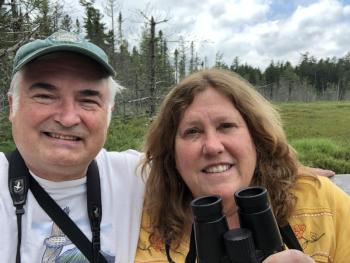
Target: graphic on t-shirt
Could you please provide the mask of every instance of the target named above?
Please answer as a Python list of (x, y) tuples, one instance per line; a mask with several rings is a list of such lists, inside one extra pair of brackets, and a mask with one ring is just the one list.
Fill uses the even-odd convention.
[[(89, 263), (88, 259), (83, 255), (79, 249), (75, 247), (75, 246), (69, 239), (61, 230), (54, 222), (53, 222), (50, 236), (44, 240), (44, 244), (46, 248), (42, 258), (42, 263), (64, 263), (68, 262), (73, 263)], [(108, 262), (115, 262), (115, 256), (108, 255), (107, 253), (101, 252), (107, 261)], [(68, 215), (70, 211), (69, 207), (63, 209)]]

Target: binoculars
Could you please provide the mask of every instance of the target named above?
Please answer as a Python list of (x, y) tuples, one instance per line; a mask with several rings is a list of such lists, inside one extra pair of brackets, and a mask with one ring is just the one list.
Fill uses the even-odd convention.
[(205, 196), (194, 199), (191, 203), (191, 207), (194, 218), (194, 231), (198, 263), (260, 263), (268, 256), (284, 249), (282, 238), (275, 218), (271, 209), (266, 188), (262, 187), (248, 187), (235, 192), (234, 197), (238, 210), (239, 219), (241, 228), (229, 230), (225, 215), (222, 214), (222, 202), (220, 196)]

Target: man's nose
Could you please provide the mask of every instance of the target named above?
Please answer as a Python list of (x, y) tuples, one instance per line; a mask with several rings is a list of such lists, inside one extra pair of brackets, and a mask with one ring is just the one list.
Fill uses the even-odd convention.
[(224, 146), (220, 138), (216, 132), (212, 132), (207, 134), (206, 134), (203, 146), (203, 153), (206, 155), (214, 155), (222, 153), (224, 150)]
[(67, 127), (71, 127), (76, 125), (80, 123), (81, 120), (79, 112), (76, 105), (73, 101), (66, 101), (64, 102), (63, 102), (58, 106), (59, 108), (56, 115), (55, 116), (55, 121), (61, 124), (62, 126)]

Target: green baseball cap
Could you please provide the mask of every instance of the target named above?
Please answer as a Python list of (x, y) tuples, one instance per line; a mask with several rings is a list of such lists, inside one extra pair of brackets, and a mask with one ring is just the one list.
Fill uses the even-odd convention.
[(101, 48), (96, 45), (92, 43), (87, 41), (79, 35), (65, 31), (61, 30), (54, 33), (50, 36), (43, 40), (39, 39), (28, 43), (19, 48), (14, 59), (13, 70), (13, 75), (25, 65), (36, 58), (40, 57), (49, 53), (61, 51), (66, 51), (75, 52), (86, 56), (92, 59), (102, 66), (111, 76), (115, 76), (115, 72), (112, 66), (109, 64), (107, 55)]

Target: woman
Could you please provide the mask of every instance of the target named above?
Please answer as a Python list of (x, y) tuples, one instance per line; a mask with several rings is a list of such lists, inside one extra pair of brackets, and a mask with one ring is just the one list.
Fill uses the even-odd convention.
[(151, 125), (145, 144), (146, 157), (143, 168), (149, 170), (149, 176), (147, 180), (145, 204), (136, 262), (184, 262), (188, 252), (191, 229), (193, 221), (190, 210), (190, 201), (197, 197), (207, 195), (219, 194), (223, 201), (223, 211), (231, 229), (240, 227), (236, 206), (233, 196), (237, 190), (252, 185), (267, 187), (275, 216), (280, 227), (290, 225), (305, 254), (295, 250), (288, 250), (275, 254), (263, 262), (345, 262), (350, 256), (350, 250), (347, 246), (347, 239), (350, 234), (348, 224), (350, 216), (350, 198), (326, 178), (318, 178), (299, 165), (295, 152), (287, 142), (278, 113), (274, 109), (249, 83), (233, 73), (214, 69), (195, 73), (187, 77), (172, 90), (164, 100), (157, 117)]

